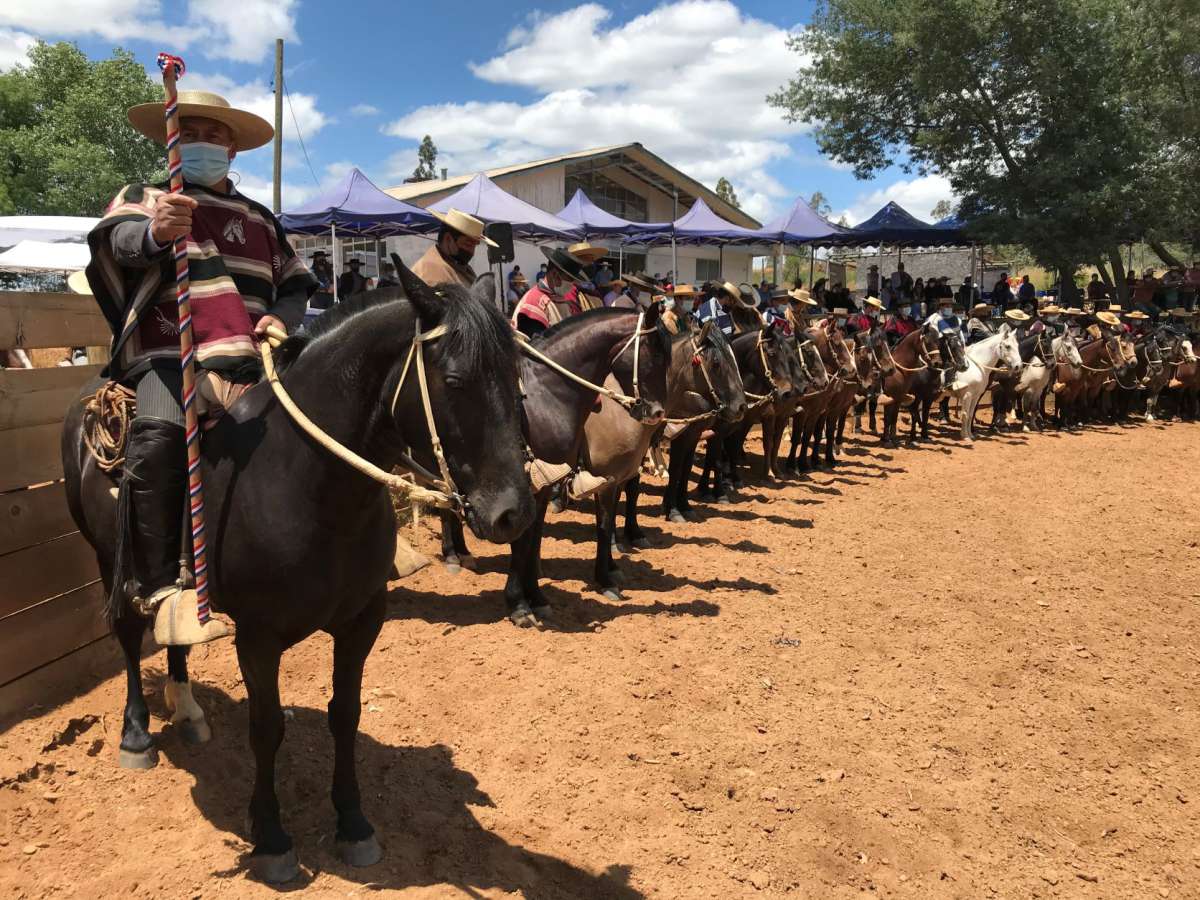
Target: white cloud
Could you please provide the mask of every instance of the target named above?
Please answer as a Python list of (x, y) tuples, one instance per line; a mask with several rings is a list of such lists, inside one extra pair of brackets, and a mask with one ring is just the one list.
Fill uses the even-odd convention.
[(941, 200), (956, 201), (947, 178), (936, 174), (900, 181), (858, 196), (851, 206), (841, 212), (852, 225), (860, 223), (871, 216), (889, 201), (893, 201), (915, 216), (926, 221), (932, 221), (931, 210)]
[[(253, 112), (270, 122), (274, 122), (274, 95), (269, 85), (261, 80), (239, 84), (224, 74), (189, 73), (187, 77), (187, 88), (212, 91), (224, 97), (234, 106)], [(308, 141), (333, 120), (318, 109), (316, 95), (289, 91), (290, 107), (285, 97), (283, 113), (283, 134), (285, 142), (296, 140), (296, 125), (298, 124), (301, 136)]]
[(363, 117), (374, 116), (380, 114), (380, 109), (372, 104), (364, 103), (354, 104), (348, 111), (352, 116)]
[[(786, 46), (787, 31), (745, 15), (728, 0), (679, 0), (612, 27), (610, 11), (592, 2), (555, 15), (537, 15), (508, 35), (503, 54), (471, 67), (476, 76), (492, 82), (531, 88), (540, 95), (529, 102), (466, 102), (424, 106), (387, 125), (385, 133), (416, 142), (429, 133), (441, 151), (438, 164), (460, 174), (525, 161), (588, 147), (637, 141), (711, 187), (723, 176), (731, 180), (746, 211), (761, 219), (781, 206), (788, 192), (765, 172), (768, 164), (791, 155), (787, 140), (805, 127), (784, 122), (777, 111), (766, 106), (764, 98), (794, 74), (799, 60)], [(395, 157), (394, 171), (407, 173), (415, 164), (415, 149)]]
[(27, 53), (36, 43), (37, 39), (34, 35), (10, 29), (0, 28), (0, 72), (12, 69), (16, 64), (27, 62)]
[(47, 38), (95, 35), (118, 43), (137, 39), (155, 41), (184, 50), (195, 46), (203, 56), (249, 62), (260, 61), (271, 52), (275, 37), (297, 42), (295, 27), (296, 0), (241, 0), (234, 6), (221, 0), (189, 0), (183, 25), (171, 25), (164, 21), (160, 0), (5, 0), (0, 6), (0, 26), (14, 26)]

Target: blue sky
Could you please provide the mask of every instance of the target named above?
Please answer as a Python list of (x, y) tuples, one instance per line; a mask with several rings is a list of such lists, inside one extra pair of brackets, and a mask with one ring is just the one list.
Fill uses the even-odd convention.
[[(801, 60), (783, 46), (789, 30), (804, 25), (813, 3), (720, 0), (539, 2), (530, 5), (296, 0), (169, 0), (6, 0), (0, 7), (0, 68), (12, 65), (34, 38), (75, 40), (89, 56), (106, 56), (116, 44), (127, 47), (152, 70), (158, 50), (175, 49), (189, 64), (185, 87), (213, 89), (270, 117), (274, 37), (285, 37), (285, 80), (292, 104), (285, 106), (284, 206), (301, 201), (356, 165), (381, 186), (398, 183), (414, 168), (416, 144), (428, 132), (442, 151), (438, 163), (457, 175), (572, 150), (636, 140), (711, 187), (721, 175), (730, 179), (747, 210), (764, 221), (784, 211), (798, 195), (824, 192), (835, 211), (857, 222), (893, 198), (920, 217), (950, 193), (943, 178), (916, 178), (894, 168), (872, 182), (859, 182), (844, 168), (823, 159), (804, 127), (789, 125), (762, 99), (794, 72)], [(271, 154), (266, 148), (236, 160), (244, 190), (269, 202)]]

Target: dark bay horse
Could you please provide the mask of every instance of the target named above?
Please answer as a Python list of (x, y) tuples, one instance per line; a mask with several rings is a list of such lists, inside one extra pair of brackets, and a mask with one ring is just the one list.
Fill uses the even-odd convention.
[[(659, 304), (653, 304), (643, 313), (625, 308), (600, 308), (569, 317), (531, 340), (530, 344), (547, 357), (591, 384), (601, 386), (610, 375), (621, 392), (638, 398), (628, 414), (641, 423), (652, 426), (661, 422), (667, 397), (667, 372), (670, 367), (673, 337), (661, 320)], [(579, 460), (586, 418), (597, 408), (598, 391), (570, 379), (544, 363), (522, 353), (518, 363), (528, 444), (534, 457), (547, 463), (576, 465)], [(550, 489), (536, 493), (533, 523), (511, 542), (510, 569), (504, 592), (510, 621), (529, 628), (551, 614), (549, 603), (539, 587), (541, 542)], [(442, 516), (442, 547), (446, 561), (468, 555), (460, 524), (452, 517)]]
[(798, 411), (792, 417), (790, 446), (787, 460), (783, 468), (786, 473), (798, 474), (818, 465), (820, 436), (826, 426), (829, 410), (842, 395), (848, 383), (854, 384), (856, 394), (859, 376), (856, 359), (839, 331), (836, 335), (819, 325), (807, 329), (804, 334), (820, 357), (822, 367), (826, 373), (826, 386), (806, 397)]
[[(249, 811), (252, 871), (266, 881), (286, 881), (299, 873), (293, 842), (282, 826), (275, 788), (275, 761), (285, 731), (278, 681), (281, 653), (319, 630), (333, 636), (333, 686), (328, 719), (334, 742), (332, 797), (337, 816), (336, 840), (343, 859), (352, 865), (370, 865), (382, 856), (372, 827), (362, 812), (354, 760), (363, 667), (384, 620), (386, 585), (393, 563), (396, 525), (388, 488), (337, 458), (302, 431), (276, 399), (268, 383), (252, 386), (204, 436), (202, 448), (211, 595), (215, 607), (236, 622), (236, 652), (248, 694), (250, 743), (255, 759), (255, 780)], [(467, 523), (483, 538), (504, 542), (527, 528), (535, 512), (524, 465), (516, 379), (516, 353), (509, 325), (494, 311), (490, 279), (470, 291), (445, 285), (442, 298), (400, 265), (401, 287), (370, 292), (336, 306), (275, 351), (281, 382), (299, 407), (333, 438), (381, 468), (390, 469), (406, 450), (419, 465), (437, 469), (416, 376), (401, 379), (418, 321), (424, 330), (445, 326), (442, 338), (417, 347), (427, 366), (428, 390), (451, 477), (467, 505)], [(116, 480), (100, 470), (82, 442), (82, 401), (75, 402), (65, 421), (62, 444), (67, 497), (76, 524), (95, 550), (103, 581), (110, 594), (109, 618), (127, 659), (127, 696), (120, 743), (122, 764), (145, 769), (157, 762), (139, 668), (145, 620), (130, 605), (117, 567)], [(204, 741), (209, 735), (187, 680), (185, 647), (170, 647), (168, 692), (192, 727), (183, 733)]]

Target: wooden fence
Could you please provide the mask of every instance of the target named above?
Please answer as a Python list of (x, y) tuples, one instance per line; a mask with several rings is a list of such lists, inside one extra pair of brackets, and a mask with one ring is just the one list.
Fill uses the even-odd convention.
[[(62, 480), (60, 437), (65, 410), (84, 383), (100, 371), (99, 363), (82, 366), (29, 369), (0, 369), (0, 687), (102, 639), (108, 633), (102, 619), (103, 593), (93, 552), (75, 526), (68, 511)], [(0, 348), (107, 347), (111, 334), (92, 297), (72, 294), (0, 292)]]

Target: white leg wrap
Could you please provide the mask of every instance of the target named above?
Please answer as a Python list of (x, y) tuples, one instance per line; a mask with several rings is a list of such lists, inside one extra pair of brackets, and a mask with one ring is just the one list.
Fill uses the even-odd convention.
[(192, 686), (190, 682), (179, 683), (168, 677), (165, 686), (164, 696), (168, 707), (172, 712), (172, 724), (178, 724), (183, 721), (203, 722), (205, 718), (202, 709), (195, 700), (192, 693)]

